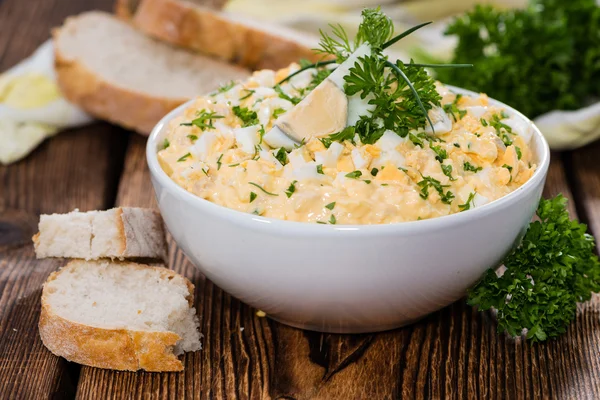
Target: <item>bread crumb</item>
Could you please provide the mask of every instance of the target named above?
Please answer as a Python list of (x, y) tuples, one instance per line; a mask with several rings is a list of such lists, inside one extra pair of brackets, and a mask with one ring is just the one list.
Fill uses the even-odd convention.
[(256, 316), (260, 318), (262, 318), (266, 316), (266, 313), (264, 311), (260, 310), (259, 309), (256, 313)]

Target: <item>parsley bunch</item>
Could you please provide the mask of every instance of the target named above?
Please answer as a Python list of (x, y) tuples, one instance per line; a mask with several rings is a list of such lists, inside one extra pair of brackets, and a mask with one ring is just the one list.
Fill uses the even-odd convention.
[(595, 245), (593, 237), (586, 233), (587, 227), (570, 218), (566, 209), (566, 200), (561, 194), (553, 199), (541, 201), (536, 212), (540, 220), (531, 223), (519, 247), (509, 254), (504, 261), (507, 270), (499, 278), (494, 270), (488, 270), (481, 281), (470, 291), (468, 301), (469, 305), (477, 305), (480, 311), (487, 310), (493, 307), (498, 311), (498, 332), (506, 331), (512, 336), (520, 335), (527, 328), (527, 338), (537, 341), (542, 341), (563, 334), (576, 313), (576, 303), (590, 300), (592, 293), (600, 292), (600, 264), (594, 252)]
[(490, 6), (478, 6), (472, 11), (454, 21), (447, 29), (446, 34), (457, 36), (458, 43), (453, 56), (454, 60), (467, 59), (476, 66), (473, 70), (450, 69), (439, 71), (437, 77), (444, 82), (477, 91), (490, 93), (496, 98), (509, 104), (532, 118), (554, 109), (576, 109), (586, 105), (590, 100), (600, 96), (600, 9), (595, 0), (531, 0), (525, 10), (497, 10)]

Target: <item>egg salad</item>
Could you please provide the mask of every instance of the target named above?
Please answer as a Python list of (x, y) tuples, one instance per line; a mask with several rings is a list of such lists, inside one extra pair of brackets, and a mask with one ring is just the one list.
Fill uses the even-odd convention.
[(277, 219), (322, 224), (384, 224), (433, 218), (470, 210), (506, 195), (525, 183), (536, 169), (529, 145), (532, 134), (531, 126), (523, 118), (508, 115), (502, 108), (490, 105), (486, 94), (472, 97), (454, 93), (429, 75), (423, 65), (390, 61), (381, 53), (388, 43), (398, 40), (388, 19), (377, 10), (365, 10), (357, 38), (351, 43), (343, 32), (336, 32), (336, 40), (324, 36), (321, 42), (322, 52), (333, 57), (329, 60), (311, 65), (293, 65), (278, 71), (264, 70), (256, 72), (246, 81), (224, 85), (215, 93), (199, 98), (180, 115), (172, 120), (158, 157), (163, 170), (181, 187), (206, 200), (239, 211)]

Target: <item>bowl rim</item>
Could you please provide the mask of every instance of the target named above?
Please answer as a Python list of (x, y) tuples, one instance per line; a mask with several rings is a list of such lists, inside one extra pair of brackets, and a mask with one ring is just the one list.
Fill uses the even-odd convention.
[[(196, 207), (204, 208), (210, 213), (241, 226), (250, 227), (256, 229), (267, 229), (314, 236), (328, 235), (334, 232), (344, 232), (365, 235), (380, 234), (385, 232), (398, 234), (415, 233), (440, 229), (452, 226), (467, 224), (477, 220), (486, 214), (499, 211), (515, 205), (527, 195), (545, 181), (550, 161), (550, 151), (548, 143), (539, 129), (531, 120), (515, 109), (493, 98), (488, 98), (491, 104), (497, 106), (504, 107), (509, 114), (516, 116), (531, 124), (536, 140), (540, 140), (541, 148), (538, 155), (538, 164), (535, 172), (527, 182), (512, 192), (480, 207), (470, 210), (424, 220), (400, 222), (385, 224), (369, 224), (329, 225), (295, 221), (291, 221), (259, 216), (228, 208), (199, 197), (176, 184), (164, 171), (160, 166), (157, 155), (158, 151), (158, 138), (170, 121), (196, 100), (192, 99), (174, 109), (167, 114), (156, 124), (148, 138), (146, 146), (146, 159), (151, 175), (163, 188), (176, 194), (179, 198)], [(471, 96), (480, 94), (475, 92), (450, 85), (444, 85), (453, 92)]]

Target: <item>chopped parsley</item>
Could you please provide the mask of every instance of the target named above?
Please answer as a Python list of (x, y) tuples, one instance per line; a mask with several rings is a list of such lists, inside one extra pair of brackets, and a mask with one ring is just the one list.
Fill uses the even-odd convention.
[(462, 211), (465, 211), (470, 209), (473, 203), (472, 203), (475, 196), (475, 192), (471, 192), (473, 193), (470, 193), (468, 198), (465, 204), (459, 205), (458, 204), (458, 208)]
[(223, 154), (221, 154), (217, 160), (216, 165), (217, 163), (217, 170), (221, 170), (220, 169), (222, 165), (221, 160), (223, 158)]
[(282, 147), (275, 153), (274, 157), (283, 165), (286, 165), (288, 162), (288, 158), (287, 151)]
[(324, 207), (330, 210), (333, 210), (336, 204), (336, 202), (333, 202), (328, 204)]
[(482, 170), (484, 168), (480, 167), (477, 167), (471, 164), (470, 162), (466, 161), (463, 163), (463, 167), (464, 171), (468, 171), (476, 173), (477, 172)]
[(203, 168), (201, 169), (203, 173), (207, 176), (208, 176), (208, 172), (209, 168), (205, 169), (206, 168)]
[(369, 184), (373, 181), (369, 180), (365, 180), (363, 181), (367, 184)]
[(417, 183), (420, 189), (420, 197), (426, 200), (429, 196), (429, 188), (433, 188), (440, 195), (441, 201), (445, 204), (450, 204), (454, 198), (454, 194), (450, 191), (444, 192), (444, 188), (449, 187), (449, 185), (443, 185), (437, 180), (431, 177), (427, 176), (423, 176), (423, 180)]
[(231, 108), (233, 112), (242, 122), (242, 127), (247, 127), (249, 126), (258, 125), (259, 123), (258, 117), (256, 112), (249, 109), (245, 107), (235, 106)]
[(330, 218), (329, 219), (329, 223), (332, 224), (336, 224), (337, 221), (335, 215), (331, 214)]
[(269, 192), (266, 190), (261, 186), (253, 182), (248, 182), (249, 184), (254, 186), (258, 188), (266, 194), (273, 196), (278, 196), (278, 194), (273, 193)]
[(170, 145), (170, 143), (168, 139), (164, 139), (163, 145), (163, 149), (167, 149)]
[(215, 129), (213, 122), (214, 119), (220, 119), (225, 117), (214, 112), (209, 112), (205, 110), (197, 111), (197, 118), (193, 119), (190, 123), (182, 123), (179, 125), (186, 126), (196, 126), (202, 130), (209, 129)]
[(376, 177), (379, 171), (377, 168), (373, 168), (370, 173), (371, 173), (371, 175), (375, 177), (375, 175)]
[(515, 146), (515, 151), (517, 155), (518, 160), (521, 160), (522, 156), (522, 152), (520, 148), (521, 147)]
[(489, 123), (496, 131), (497, 136), (500, 137), (503, 142), (506, 146), (510, 146), (512, 144), (512, 140), (508, 134), (512, 134), (512, 128), (509, 126), (501, 122), (501, 118), (502, 119), (507, 117), (503, 116), (507, 114), (500, 114), (502, 115), (495, 114)]
[(460, 148), (460, 144), (458, 143), (453, 143), (453, 146), (457, 148)]
[(337, 142), (342, 142), (346, 140), (353, 141), (355, 134), (355, 127), (350, 126), (345, 128), (341, 131), (330, 135), (324, 138), (319, 139), (326, 148), (329, 148), (332, 142), (336, 141)]
[(184, 161), (191, 156), (191, 153), (187, 152), (189, 153), (187, 153), (178, 159), (177, 162), (182, 162)]
[(488, 122), (483, 118), (480, 118), (480, 123), (485, 127), (489, 126), (488, 125)]
[(198, 138), (198, 136), (196, 135), (187, 135), (187, 139), (188, 138), (193, 142), (195, 142)]
[(445, 112), (451, 115), (454, 121), (455, 122), (456, 122), (461, 119), (467, 114), (467, 110), (460, 110), (458, 107), (458, 101), (462, 98), (462, 94), (457, 94), (455, 100), (451, 103), (443, 105), (443, 108)]
[(281, 108), (275, 108), (273, 112), (273, 118), (277, 119), (280, 115), (285, 113), (286, 111), (285, 109)]
[(295, 184), (298, 182), (295, 179), (290, 185), (286, 191), (285, 192), (285, 193), (289, 199), (296, 190)]
[(507, 164), (505, 164), (501, 166), (503, 167), (501, 168), (505, 168), (509, 170), (508, 171), (512, 173), (513, 167)]
[(429, 147), (436, 153), (436, 160), (440, 162), (441, 164), (448, 156), (446, 150), (441, 147), (442, 146), (437, 145), (433, 146), (433, 145)]
[(349, 173), (345, 175), (345, 177), (353, 179), (356, 179), (362, 176), (362, 172), (358, 170), (356, 170), (354, 171)]
[(240, 163), (236, 163), (234, 164), (230, 164), (229, 167), (235, 167), (240, 165)]
[(257, 194), (256, 193), (251, 191), (249, 197), (249, 203), (251, 203), (257, 198)]
[(217, 91), (212, 93), (211, 96), (213, 97), (218, 94), (221, 93), (225, 93), (232, 89), (235, 85), (236, 84), (235, 81), (231, 80), (231, 81), (227, 83), (220, 86), (217, 90)]
[(299, 97), (294, 97), (289, 95), (284, 92), (280, 85), (275, 85), (274, 89), (277, 93), (279, 97), (285, 100), (290, 101), (293, 105), (297, 105), (302, 99)]
[(450, 181), (454, 181), (457, 179), (453, 177), (452, 176), (451, 174), (453, 169), (452, 166), (453, 165), (449, 165), (441, 164), (441, 168), (444, 175), (448, 177)]
[(324, 174), (322, 167), (322, 164), (320, 164), (316, 166), (317, 173), (322, 174)]

